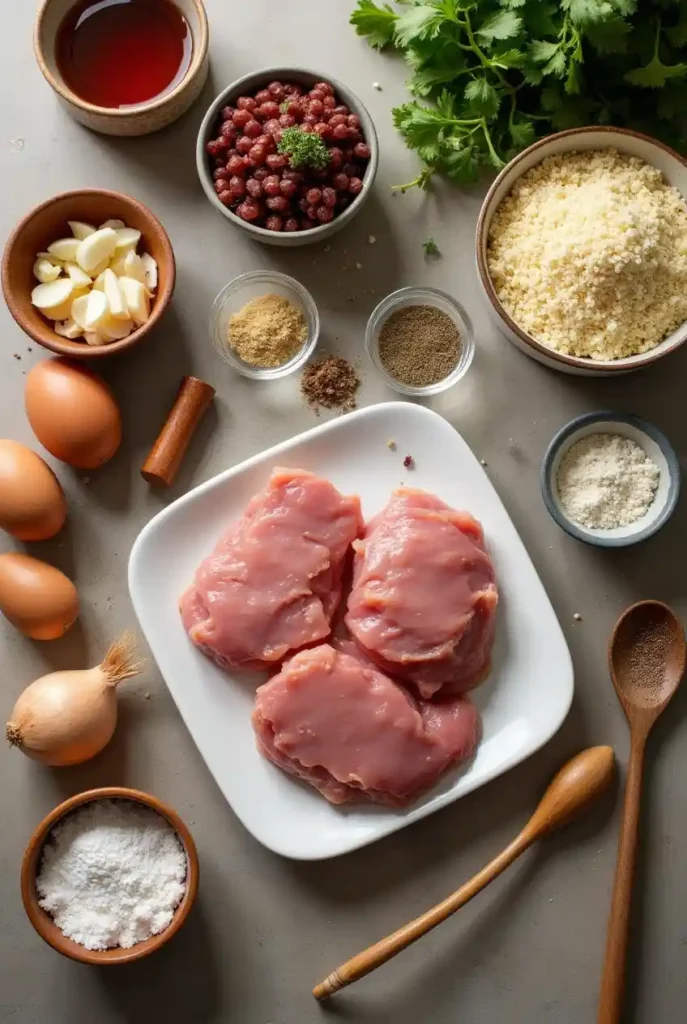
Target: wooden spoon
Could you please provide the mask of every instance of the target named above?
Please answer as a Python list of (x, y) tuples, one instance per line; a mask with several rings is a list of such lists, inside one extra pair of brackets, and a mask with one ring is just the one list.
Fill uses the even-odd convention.
[(532, 817), (514, 841), (498, 856), (471, 880), (441, 903), (384, 939), (355, 956), (334, 971), (313, 989), (314, 998), (322, 1000), (373, 971), (431, 930), (468, 902), (500, 874), (537, 840), (555, 831), (608, 789), (614, 776), (614, 755), (611, 747), (601, 746), (587, 749), (578, 754), (561, 769), (550, 784)]
[(683, 628), (670, 608), (658, 601), (643, 601), (628, 608), (616, 624), (609, 650), (610, 672), (614, 687), (629, 723), (631, 732), (631, 750), (607, 938), (605, 963), (599, 1005), (598, 1024), (615, 1024), (619, 1022), (622, 1009), (632, 890), (636, 853), (645, 745), (650, 731), (676, 691), (685, 670), (686, 647)]

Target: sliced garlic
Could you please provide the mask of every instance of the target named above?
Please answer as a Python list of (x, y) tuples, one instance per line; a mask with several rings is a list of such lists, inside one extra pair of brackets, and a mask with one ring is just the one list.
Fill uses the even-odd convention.
[(105, 271), (103, 271), (94, 280), (92, 285), (93, 289), (99, 291), (104, 292)]
[(73, 238), (62, 238), (57, 240), (48, 246), (48, 253), (63, 261), (70, 262), (74, 262), (77, 257), (77, 251), (81, 243), (77, 239)]
[(89, 294), (85, 294), (74, 300), (71, 307), (71, 317), (82, 330), (85, 331), (87, 327), (86, 317), (88, 300)]
[(131, 318), (123, 319), (117, 319), (113, 317), (108, 317), (98, 326), (98, 333), (104, 337), (107, 341), (112, 341), (121, 340), (129, 335), (134, 329), (134, 324)]
[[(101, 263), (110, 259), (115, 251), (117, 236), (114, 230), (108, 227), (100, 229), (92, 234), (82, 241), (77, 243), (77, 250), (75, 256), (76, 261), (82, 269), (88, 273), (95, 272)], [(51, 246), (48, 251), (53, 251)]]
[(109, 313), (107, 298), (103, 292), (97, 291), (91, 291), (87, 297), (86, 303), (85, 322), (85, 326), (88, 331), (97, 330), (102, 322), (106, 319)]
[(116, 230), (117, 240), (116, 247), (117, 251), (124, 251), (135, 250), (141, 238), (141, 232), (135, 229), (126, 227), (122, 227)]
[(125, 319), (129, 317), (129, 310), (122, 290), (117, 277), (111, 269), (106, 269), (103, 274), (103, 289), (108, 305), (110, 315), (116, 319)]
[(92, 284), (90, 276), (83, 271), (79, 265), (75, 263), (66, 263), (65, 269), (71, 280), (76, 288), (90, 288)]
[(38, 284), (31, 292), (31, 302), (47, 316), (56, 319), (65, 319), (62, 317), (52, 317), (52, 311), (62, 306), (71, 298), (73, 291), (73, 284), (69, 278), (61, 277), (54, 281)]
[(91, 276), (94, 278), (99, 276), (109, 267), (110, 261), (108, 260), (103, 260), (95, 267), (91, 273)]
[(133, 251), (129, 251), (126, 256), (124, 264), (125, 272), (124, 276), (131, 278), (138, 281), (142, 284), (146, 284), (145, 267), (141, 258)]
[(121, 287), (128, 306), (130, 315), (136, 324), (141, 325), (145, 324), (150, 316), (150, 302), (147, 291), (143, 283), (128, 276), (124, 276), (119, 279), (120, 288)]
[(114, 272), (117, 277), (125, 276), (126, 272), (125, 263), (128, 252), (117, 252), (110, 262), (109, 267)]
[(126, 227), (125, 223), (122, 220), (113, 218), (105, 221), (104, 223), (100, 225), (99, 230), (106, 228), (110, 228), (114, 230), (118, 230)]
[(108, 344), (108, 339), (98, 332), (84, 332), (84, 339), (88, 345), (95, 346), (102, 346)]
[(83, 336), (83, 328), (72, 318), (70, 317), (62, 322), (56, 322), (54, 328), (57, 334), (70, 340), (76, 340)]
[(54, 265), (60, 267), (64, 266), (64, 261), (59, 259), (50, 253), (46, 251), (42, 251), (37, 253), (37, 259), (45, 259), (50, 262)]
[(87, 223), (79, 221), (68, 221), (68, 225), (74, 237), (80, 242), (96, 231), (95, 227)]
[(145, 253), (140, 257), (144, 268), (145, 282), (146, 286), (150, 292), (154, 293), (158, 285), (158, 267), (156, 262), (150, 254)]
[(44, 258), (37, 258), (33, 267), (33, 273), (36, 279), (41, 283), (48, 283), (57, 280), (61, 273), (61, 267)]

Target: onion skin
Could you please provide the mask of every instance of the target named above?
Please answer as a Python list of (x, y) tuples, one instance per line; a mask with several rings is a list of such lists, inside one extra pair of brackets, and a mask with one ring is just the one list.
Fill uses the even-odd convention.
[(19, 747), (27, 756), (49, 766), (58, 767), (79, 764), (93, 757), (105, 747), (112, 737), (117, 724), (117, 683), (138, 674), (143, 666), (131, 663), (135, 647), (134, 637), (126, 633), (110, 647), (101, 665), (91, 669), (50, 673), (31, 684), (18, 698), (6, 728), (7, 738), (11, 745)]

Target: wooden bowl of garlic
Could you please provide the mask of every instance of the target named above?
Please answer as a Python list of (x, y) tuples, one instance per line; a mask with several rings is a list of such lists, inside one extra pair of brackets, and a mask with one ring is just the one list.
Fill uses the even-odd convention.
[(37, 206), (20, 221), (6, 244), (2, 261), (2, 289), (10, 312), (23, 331), (43, 347), (76, 360), (104, 357), (130, 349), (144, 339), (158, 323), (172, 299), (176, 274), (173, 249), (165, 228), (148, 208), (130, 196), (114, 191), (87, 189), (58, 194)]
[[(198, 854), (191, 833), (175, 811), (152, 795), (123, 787), (108, 787), (83, 792), (61, 803), (38, 825), (25, 851), (21, 871), (21, 893), (27, 916), (40, 937), (62, 955), (84, 963), (101, 966), (127, 963), (146, 957), (168, 942), (186, 921), (197, 893), (199, 875)], [(101, 887), (97, 879), (109, 878), (109, 884)]]

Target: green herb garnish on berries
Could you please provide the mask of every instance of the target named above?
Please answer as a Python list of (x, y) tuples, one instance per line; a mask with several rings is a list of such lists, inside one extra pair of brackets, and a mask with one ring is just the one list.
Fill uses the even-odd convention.
[(419, 175), (405, 187), (426, 187), (436, 172), (461, 183), (474, 180), (483, 169), (497, 169), (537, 138), (558, 130), (591, 124), (614, 124), (653, 134), (679, 150), (687, 152), (687, 3), (676, 0), (405, 0), (397, 5), (360, 0), (350, 20), (358, 33), (377, 49), (392, 46), (403, 54), (413, 73), (408, 85), (415, 99), (393, 110), (394, 122), (410, 149), (416, 151), (423, 164)]
[(328, 165), (330, 158), (329, 150), (319, 134), (305, 132), (298, 126), (294, 126), (283, 131), (282, 136), (277, 148), (280, 153), (289, 157), (290, 163), (293, 168), (306, 167), (322, 171)]

